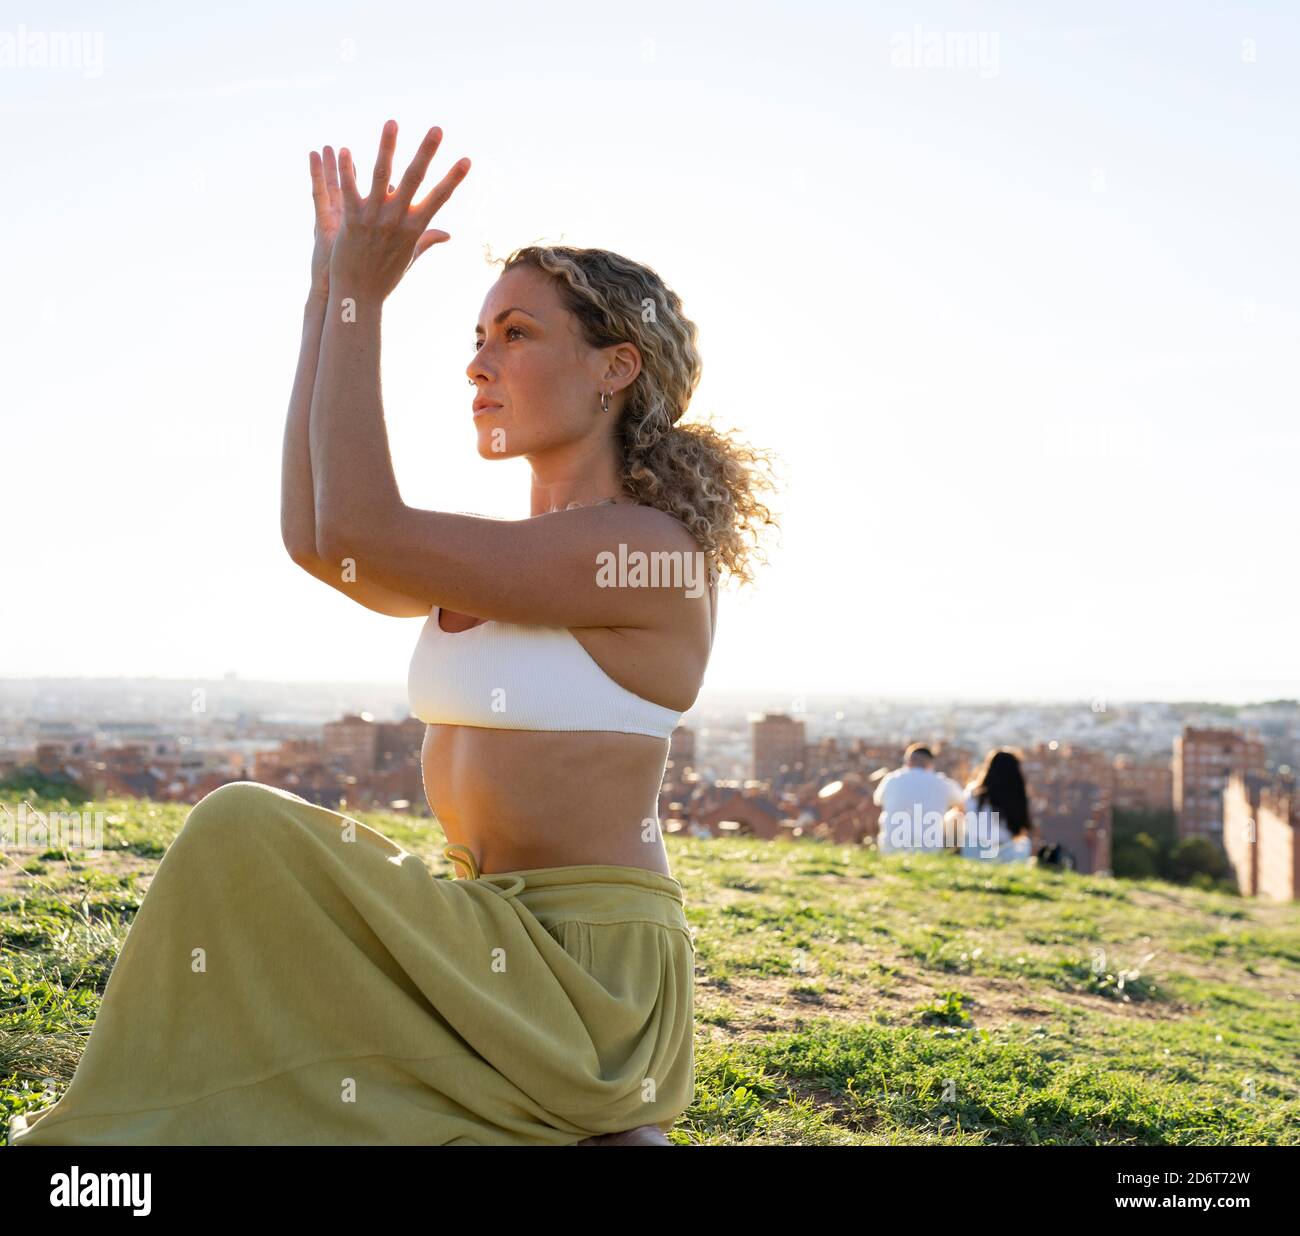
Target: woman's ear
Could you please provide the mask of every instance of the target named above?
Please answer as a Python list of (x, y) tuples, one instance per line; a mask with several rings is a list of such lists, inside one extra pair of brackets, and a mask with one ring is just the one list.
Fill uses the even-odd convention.
[(639, 351), (633, 344), (623, 342), (612, 347), (609, 352), (606, 374), (606, 380), (617, 385), (617, 390), (624, 390), (634, 382), (639, 375), (642, 363)]

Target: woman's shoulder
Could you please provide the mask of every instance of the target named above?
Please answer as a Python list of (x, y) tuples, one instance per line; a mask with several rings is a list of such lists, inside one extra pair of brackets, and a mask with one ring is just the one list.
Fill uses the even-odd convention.
[(697, 555), (701, 563), (710, 563), (711, 555), (706, 542), (702, 540), (697, 530), (690, 527), (681, 516), (664, 508), (647, 503), (629, 502), (619, 504), (624, 510), (637, 512), (631, 518), (639, 520), (649, 536), (658, 541), (666, 548)]

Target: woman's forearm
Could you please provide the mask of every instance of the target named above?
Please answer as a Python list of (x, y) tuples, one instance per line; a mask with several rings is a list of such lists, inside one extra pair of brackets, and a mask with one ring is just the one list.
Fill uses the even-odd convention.
[(310, 446), (317, 544), (328, 557), (349, 553), (377, 529), (388, 526), (402, 502), (391, 460), (382, 407), (380, 384), (380, 340), (382, 297), (342, 286), (332, 279), (310, 416)]
[(303, 330), (297, 369), (287, 415), (282, 454), (282, 537), (286, 548), (293, 556), (312, 556), (316, 553), (315, 503), (310, 444), (310, 414), (318, 367), (323, 328), (328, 305), (328, 294), (313, 289), (304, 307)]

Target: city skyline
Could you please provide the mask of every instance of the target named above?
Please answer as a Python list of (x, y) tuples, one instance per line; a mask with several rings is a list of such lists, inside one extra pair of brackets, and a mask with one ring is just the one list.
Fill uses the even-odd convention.
[[(933, 706), (1031, 706), (1058, 707), (1074, 705), (1095, 713), (1154, 704), (1185, 708), (1246, 709), (1278, 705), (1300, 705), (1300, 696), (1244, 694), (1237, 698), (1197, 695), (1084, 697), (1077, 695), (1005, 695), (970, 693), (892, 694), (826, 689), (795, 694), (772, 687), (705, 687), (695, 705), (749, 699), (762, 702), (774, 711), (786, 707), (793, 712), (808, 712), (807, 702), (816, 701), (828, 706), (846, 703)], [(16, 686), (43, 683), (60, 686), (69, 684), (148, 683), (202, 686), (229, 684), (269, 687), (300, 687), (390, 691), (405, 698), (407, 689), (403, 681), (359, 678), (317, 679), (249, 677), (234, 670), (207, 678), (145, 674), (58, 675), (50, 674), (0, 676), (0, 703)]]
[[(1074, 729), (1063, 741), (1045, 739), (1045, 715), (1011, 747), (1024, 774), (1026, 805), (1022, 814), (1043, 846), (1037, 859), (1088, 874), (1112, 875), (1113, 836), (1119, 836), (1123, 874), (1188, 874), (1185, 842), (1202, 841), (1196, 861), (1210, 879), (1229, 873), (1240, 894), (1294, 901), (1300, 877), (1292, 831), (1300, 819), (1295, 767), (1300, 746), (1300, 708), (1255, 709), (1252, 725), (1201, 724), (1165, 709), (1087, 734)], [(788, 838), (895, 849), (951, 847), (942, 816), (964, 799), (968, 826), (989, 740), (987, 709), (955, 712), (923, 757), (933, 765), (942, 795), (924, 812), (901, 767), (916, 746), (892, 721), (856, 721), (848, 733), (814, 735), (806, 718), (770, 712), (699, 726), (680, 724), (671, 733), (656, 811), (665, 833), (704, 837)], [(423, 724), (411, 715), (384, 719), (347, 707), (317, 724), (301, 725), (243, 710), (234, 716), (196, 715), (180, 726), (175, 716), (91, 725), (60, 721), (19, 723), (0, 715), (0, 781), (42, 796), (194, 803), (234, 779), (276, 786), (320, 805), (430, 815), (422, 766)], [(1005, 716), (997, 728), (1024, 730), (1025, 717)], [(4, 825), (15, 815), (1, 803)], [(39, 830), (44, 813), (31, 808)]]

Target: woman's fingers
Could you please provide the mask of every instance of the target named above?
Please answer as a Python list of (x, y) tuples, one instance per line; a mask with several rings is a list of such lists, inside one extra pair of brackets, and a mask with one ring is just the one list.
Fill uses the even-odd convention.
[(316, 213), (318, 218), (329, 209), (330, 204), (326, 177), (320, 156), (314, 150), (309, 153), (309, 163), (312, 186), (313, 199)]
[(355, 170), (350, 150), (345, 147), (340, 150), (339, 166), (340, 188), (342, 193), (345, 213), (350, 216), (354, 216), (360, 212), (363, 201), (358, 191), (355, 176)]
[[(376, 218), (388, 195), (394, 192), (394, 184), (389, 180), (396, 143), (397, 123), (391, 120), (385, 123), (372, 179), (370, 196), (362, 200), (357, 186), (355, 169), (350, 150), (340, 148), (337, 168), (331, 148), (325, 147), (325, 185), (328, 190), (338, 189), (347, 210), (355, 212), (366, 206), (369, 217)], [(433, 126), (427, 134), (396, 190), (397, 216), (405, 219), (415, 193), (427, 173), (428, 168), (442, 141), (443, 132), (439, 126)], [(450, 197), (471, 166), (469, 159), (461, 159), (416, 207), (415, 223), (423, 230), (436, 212)]]
[(404, 216), (416, 192), (426, 173), (430, 163), (440, 144), (443, 134), (438, 125), (430, 129), (403, 177), (397, 199), (401, 212)]
[(327, 145), (323, 148), (324, 158), (324, 175), (325, 185), (330, 194), (331, 200), (338, 204), (338, 195), (340, 191), (338, 169), (335, 154), (331, 146)]
[(455, 189), (467, 174), (471, 164), (469, 158), (461, 158), (448, 172), (443, 178), (416, 207), (417, 214), (416, 221), (421, 229), (425, 228), (433, 216), (450, 197)]
[[(436, 126), (429, 130), (395, 190), (390, 178), (398, 125), (392, 120), (385, 124), (368, 197), (362, 198), (358, 189), (355, 164), (350, 149), (341, 147), (335, 169), (332, 151), (326, 148), (320, 178), (328, 195), (332, 190), (343, 206), (334, 208), (333, 216), (341, 225), (340, 242), (333, 247), (331, 270), (350, 272), (353, 281), (363, 285), (368, 279), (386, 295), (393, 261), (407, 255), (405, 270), (433, 246), (451, 240), (450, 234), (440, 229), (430, 229), (427, 224), (468, 173), (471, 165), (468, 158), (461, 158), (414, 209), (409, 205), (442, 141), (443, 131)], [(337, 174), (337, 188), (329, 182)]]
[(379, 149), (372, 180), (371, 193), (368, 199), (372, 217), (377, 214), (386, 197), (385, 186), (389, 185), (393, 156), (396, 144), (397, 126), (396, 121), (390, 120), (385, 123), (381, 138)]
[(450, 235), (444, 231), (437, 229), (431, 229), (423, 233), (417, 240), (410, 265), (430, 248), (437, 244), (442, 243), (450, 239)]

